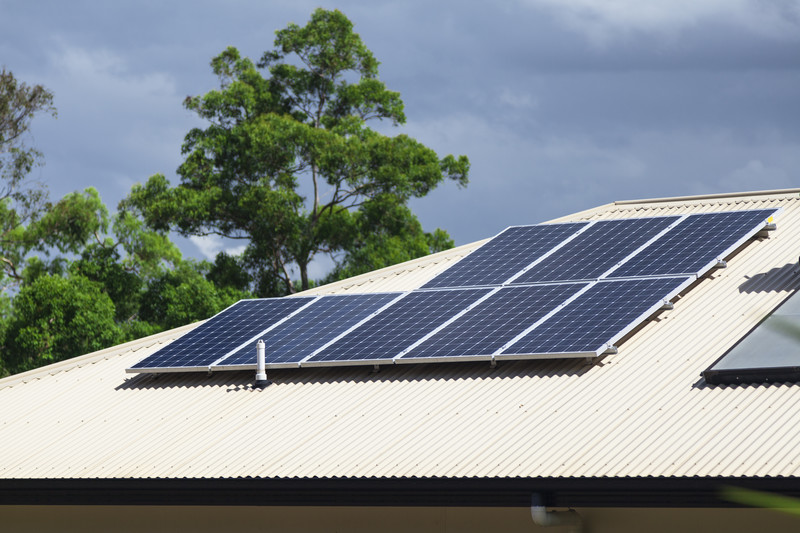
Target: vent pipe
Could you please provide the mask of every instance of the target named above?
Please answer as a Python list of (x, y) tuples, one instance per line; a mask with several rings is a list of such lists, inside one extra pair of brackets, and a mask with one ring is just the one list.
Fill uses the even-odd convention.
[(572, 509), (565, 511), (548, 511), (544, 504), (542, 497), (538, 494), (534, 493), (531, 499), (531, 514), (533, 522), (538, 526), (543, 527), (557, 527), (564, 526), (569, 527), (569, 531), (576, 533), (583, 531), (583, 521), (580, 515)]
[(263, 386), (267, 384), (267, 378), (265, 366), (265, 344), (263, 340), (259, 340), (257, 344), (257, 365), (255, 381), (257, 386)]

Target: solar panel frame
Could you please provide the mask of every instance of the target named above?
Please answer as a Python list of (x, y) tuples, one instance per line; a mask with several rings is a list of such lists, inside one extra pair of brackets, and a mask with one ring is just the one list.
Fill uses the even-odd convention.
[(580, 233), (554, 250), (547, 257), (530, 268), (526, 269), (510, 281), (511, 284), (541, 283), (558, 283), (572, 281), (586, 281), (598, 279), (609, 270), (632, 256), (635, 251), (656, 240), (677, 222), (681, 217), (673, 216), (593, 220)]
[[(592, 283), (583, 291), (579, 293), (565, 305), (535, 327), (521, 334), (493, 355), (496, 360), (542, 359), (562, 358), (597, 357), (613, 347), (614, 344), (641, 324), (648, 318), (663, 307), (665, 302), (671, 300), (697, 280), (690, 276), (647, 278), (612, 280), (602, 280)], [(590, 305), (594, 296), (592, 291), (599, 292), (616, 285), (621, 290), (624, 283), (630, 286), (662, 283), (668, 286), (662, 290), (657, 288), (658, 297), (653, 296), (644, 304), (643, 311), (624, 320), (625, 325), (610, 333), (603, 336), (602, 341), (597, 341), (597, 346), (583, 349), (553, 351), (537, 350), (519, 350), (525, 346), (530, 346), (533, 342), (531, 336), (541, 336), (557, 328), (566, 329), (558, 325), (566, 320), (574, 312), (580, 312), (579, 307)], [(610, 308), (603, 311), (613, 311), (619, 308)]]
[[(346, 294), (322, 295), (310, 306), (304, 308), (282, 323), (268, 329), (252, 339), (248, 344), (211, 365), (210, 370), (251, 370), (256, 368), (256, 343), (263, 338), (266, 346), (265, 369), (297, 368), (302, 360), (310, 356), (330, 341), (358, 325), (368, 320), (392, 304), (404, 293), (398, 292)], [(284, 355), (290, 349), (296, 352), (295, 356)], [(329, 334), (329, 339), (319, 340), (321, 335)], [(310, 331), (321, 326), (322, 330)]]
[[(203, 372), (208, 372), (211, 364), (223, 357), (240, 349), (243, 344), (251, 341), (254, 334), (263, 331), (267, 325), (273, 326), (279, 324), (319, 299), (319, 296), (240, 300), (208, 319), (197, 327), (125, 370), (129, 373)], [(230, 332), (221, 339), (217, 333), (225, 326), (245, 313), (253, 314), (260, 312), (258, 321), (250, 323), (257, 325)], [(192, 355), (199, 346), (203, 347), (206, 355)], [(186, 361), (186, 364), (178, 364), (179, 361)], [(268, 318), (264, 318), (265, 311)], [(214, 348), (215, 343), (220, 346)]]
[[(493, 286), (504, 284), (526, 270), (529, 266), (545, 257), (565, 241), (575, 237), (577, 233), (586, 228), (590, 222), (570, 222), (566, 223), (512, 226), (504, 230), (462, 259), (439, 274), (422, 286), (420, 290)], [(497, 250), (516, 248), (522, 250), (515, 253), (516, 259), (504, 263), (502, 268), (487, 268), (488, 263), (496, 263)], [(525, 245), (519, 246), (522, 241)]]
[[(699, 278), (717, 265), (718, 261), (725, 259), (764, 228), (768, 220), (777, 215), (781, 211), (780, 207), (770, 209), (730, 211), (706, 213), (698, 213), (687, 215), (667, 233), (649, 246), (645, 247), (637, 254), (624, 262), (607, 275), (608, 279), (643, 277), (669, 277), (691, 275)], [(673, 268), (669, 269), (664, 267), (663, 263), (659, 264), (658, 259), (668, 255), (662, 250), (668, 250), (671, 245), (697, 221), (702, 223), (704, 218), (707, 224), (709, 218), (744, 217), (749, 215), (755, 219), (751, 224), (745, 227), (739, 237), (723, 248), (719, 248), (705, 255), (710, 258), (704, 262), (700, 259), (695, 259), (691, 266), (680, 269)], [(695, 253), (696, 247), (688, 247), (691, 253)], [(696, 243), (700, 236), (692, 235)], [(638, 266), (639, 270), (634, 270)]]
[[(456, 319), (433, 332), (408, 348), (394, 359), (399, 364), (491, 360), (496, 351), (520, 332), (561, 306), (577, 293), (590, 285), (584, 282), (521, 286), (511, 285), (496, 289)], [(463, 346), (471, 347), (458, 350)]]
[[(285, 360), (267, 362), (267, 368), (295, 368), (299, 366), (339, 366), (491, 360), (545, 359), (579, 357), (597, 357), (639, 325), (661, 307), (664, 301), (672, 298), (694, 282), (720, 260), (726, 258), (756, 234), (780, 212), (780, 208), (704, 213), (674, 216), (613, 219), (529, 226), (512, 226), (454, 265), (451, 269), (483, 250), (496, 239), (508, 233), (515, 246), (519, 246), (513, 235), (515, 231), (538, 246), (533, 253), (528, 250), (515, 251), (516, 259), (489, 273), (489, 277), (470, 274), (470, 269), (480, 268), (488, 258), (478, 254), (472, 265), (466, 264), (466, 279), (457, 272), (456, 279), (478, 280), (482, 285), (434, 286), (438, 276), (420, 288), (409, 292), (350, 294), (243, 300), (222, 311), (196, 328), (126, 370), (131, 373), (242, 370), (255, 368), (255, 349), (250, 363), (230, 363), (240, 355), (244, 357), (250, 345), (271, 332), (288, 331), (308, 326), (309, 322), (303, 322), (303, 316), (315, 316), (313, 306), (319, 301), (330, 302), (332, 298), (375, 297), (388, 302), (349, 327), (350, 322), (332, 331), (334, 338), (308, 354), (303, 353)], [(482, 309), (492, 305), (491, 300), (494, 294), (508, 294), (509, 289), (523, 289), (533, 293), (566, 284), (585, 286), (562, 303), (542, 316), (526, 329), (492, 353), (472, 353), (420, 356), (421, 348), (458, 329), (463, 321), (467, 322)], [(610, 333), (599, 347), (567, 345), (572, 351), (520, 350), (521, 346), (536, 346), (526, 338), (556, 327), (566, 314), (586, 303), (595, 287), (627, 283), (671, 283), (675, 283), (667, 295), (653, 302), (635, 303), (637, 313), (640, 307), (645, 310)], [(623, 250), (629, 254), (610, 268), (601, 251), (596, 254), (600, 265), (584, 271), (600, 277), (587, 283), (588, 278), (574, 279), (535, 273), (537, 266), (547, 267), (564, 260), (568, 250), (574, 255), (586, 249), (586, 242), (598, 241), (591, 236), (602, 226), (631, 225), (643, 220), (656, 228)], [(187, 357), (185, 366), (169, 365), (169, 353), (183, 346), (208, 346), (209, 331), (225, 331), (225, 323), (219, 324), (219, 317), (243, 307), (258, 306), (260, 302), (271, 302), (291, 310), (268, 319), (256, 318), (256, 323), (269, 323), (249, 337), (231, 335), (220, 343), (232, 349), (221, 355), (219, 346), (213, 354), (220, 356), (206, 366), (211, 355)], [(691, 228), (705, 229), (709, 219), (723, 221), (710, 223), (715, 239), (713, 243), (723, 242), (724, 248), (714, 249), (713, 257), (696, 271), (675, 273), (632, 274), (631, 265), (642, 258), (654, 263), (647, 253), (664, 255), (663, 250), (679, 250), (690, 256), (696, 251), (679, 238), (682, 233), (692, 237), (685, 242), (705, 242)], [(386, 331), (394, 327), (393, 323), (406, 321), (402, 311), (416, 299), (443, 299), (458, 293), (466, 295), (445, 311), (433, 317), (418, 309), (411, 325), (415, 327), (412, 333), (397, 334), (403, 341), (385, 342)], [(363, 334), (361, 327), (369, 332), (367, 342), (382, 347), (365, 353), (363, 357), (356, 351), (339, 358), (331, 356), (339, 342), (346, 345)], [(591, 320), (584, 317), (586, 329), (592, 326)], [(289, 346), (298, 339), (284, 340), (284, 345)], [(394, 305), (407, 299), (406, 303), (393, 310)], [(482, 346), (497, 343), (484, 340)], [(726, 227), (726, 221), (734, 225), (733, 229)], [(670, 235), (679, 244), (669, 242)], [(325, 340), (317, 336), (317, 345)], [(336, 314), (328, 309), (328, 317)], [(291, 325), (295, 318), (299, 325)]]
[[(492, 291), (494, 289), (470, 287), (427, 291), (413, 291), (408, 293), (377, 315), (330, 342), (301, 363), (301, 367), (328, 366), (379, 365), (393, 364), (394, 358), (419, 338), (424, 336), (466, 309)], [(418, 326), (413, 333), (408, 331), (408, 325)], [(434, 314), (421, 312), (431, 309), (439, 310)], [(345, 353), (352, 353), (354, 357), (346, 357)]]

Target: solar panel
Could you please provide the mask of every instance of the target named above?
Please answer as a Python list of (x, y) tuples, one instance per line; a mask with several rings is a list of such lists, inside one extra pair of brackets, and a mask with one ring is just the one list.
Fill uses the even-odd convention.
[(490, 285), (498, 285), (503, 283), (589, 223), (580, 223), (552, 224), (510, 227), (434, 278), (421, 288), (426, 289), (448, 287), (460, 287)]
[(691, 283), (692, 277), (651, 278), (615, 281), (601, 281), (594, 284), (586, 291), (531, 331), (512, 343), (498, 354), (497, 358), (517, 358), (521, 356), (581, 356), (600, 355), (611, 344), (633, 329), (662, 305), (664, 300), (671, 298)]
[(172, 370), (189, 371), (207, 371), (210, 364), (234, 350), (271, 325), (285, 318), (314, 301), (314, 297), (295, 297), (246, 300), (240, 301), (211, 318), (198, 327), (131, 367), (130, 371), (141, 372), (151, 370), (161, 372)]
[(707, 213), (690, 215), (664, 235), (613, 272), (610, 277), (627, 277), (651, 275), (663, 276), (685, 274), (701, 274), (714, 265), (717, 259), (722, 259), (764, 227), (766, 221), (778, 210), (772, 209), (719, 213)]
[(487, 299), (477, 305), (458, 319), (434, 334), (426, 340), (397, 359), (397, 363), (439, 360), (455, 360), (480, 356), (487, 358), (509, 341), (562, 304), (570, 297), (588, 285), (585, 283), (562, 284), (527, 286), (510, 286), (499, 289)]
[(322, 350), (302, 365), (309, 366), (316, 364), (371, 364), (388, 363), (403, 350), (490, 292), (492, 289), (455, 289), (449, 290), (412, 292), (351, 332)]
[(513, 283), (546, 282), (595, 279), (678, 220), (677, 216), (646, 218), (593, 221), (591, 226), (519, 277), (514, 279)]
[[(265, 341), (266, 363), (268, 368), (297, 366), (298, 363), (328, 342), (398, 297), (402, 293), (375, 293), (368, 294), (327, 295), (300, 311), (284, 322), (259, 337)], [(256, 345), (259, 339), (255, 339), (249, 344), (213, 366), (211, 370), (242, 369), (256, 368)]]
[(777, 209), (758, 210), (530, 226), (510, 227), (420, 289), (403, 293), (346, 294), (312, 297), (275, 298), (241, 301), (127, 370), (133, 372), (147, 372), (242, 369), (255, 367), (256, 341), (266, 340), (268, 368), (498, 359), (552, 358), (599, 355), (643, 321), (719, 259), (723, 259), (762, 228)]

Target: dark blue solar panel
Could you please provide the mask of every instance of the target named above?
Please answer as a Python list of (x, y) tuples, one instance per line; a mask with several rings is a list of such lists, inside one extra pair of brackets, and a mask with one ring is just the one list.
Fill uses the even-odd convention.
[(533, 354), (584, 353), (603, 351), (606, 345), (637, 325), (639, 318), (646, 319), (642, 315), (667, 298), (688, 281), (689, 277), (673, 278), (656, 278), (616, 281), (602, 281), (597, 283), (518, 341), (502, 352), (503, 356), (513, 354), (524, 355)]
[(718, 258), (723, 258), (745, 239), (753, 235), (763, 227), (767, 219), (775, 213), (777, 209), (766, 209), (734, 212), (694, 214), (690, 216), (612, 273), (611, 277), (619, 277), (652, 275), (700, 274)]
[[(266, 365), (299, 362), (325, 344), (399, 296), (400, 293), (377, 293), (372, 294), (334, 295), (325, 296), (260, 337), (265, 343)], [(222, 367), (240, 366), (256, 368), (256, 346), (258, 339), (216, 365)]]
[(512, 283), (546, 282), (596, 279), (605, 272), (680, 218), (678, 216), (631, 219), (609, 220), (597, 221), (579, 235), (515, 280)]
[(403, 356), (402, 360), (421, 358), (436, 358), (490, 355), (564, 302), (588, 284), (585, 283), (546, 285), (519, 287), (510, 286), (502, 288), (458, 319)]
[(206, 367), (214, 362), (271, 325), (311, 302), (313, 298), (296, 297), (247, 300), (242, 300), (211, 318), (201, 325), (132, 367), (134, 369), (163, 368), (189, 368)]
[[(675, 216), (577, 223), (511, 227), (428, 283), (423, 289), (401, 295), (394, 293), (248, 300), (237, 303), (128, 370), (134, 371), (193, 370), (209, 368), (246, 368), (255, 366), (255, 342), (262, 337), (267, 343), (267, 365), (333, 365), (399, 361), (417, 362), (475, 357), (522, 358), (529, 356), (552, 357), (597, 354), (634, 328), (660, 305), (661, 300), (672, 296), (719, 258), (724, 258), (759, 230), (776, 209), (690, 215), (679, 222)], [(576, 282), (596, 278), (613, 268), (610, 278), (591, 284)], [(642, 248), (675, 221), (676, 226)], [(511, 281), (512, 286), (490, 288)]]
[(556, 224), (510, 227), (500, 234), (437, 276), (421, 288), (460, 287), (501, 284), (507, 280), (587, 224), (579, 223)]
[(403, 350), (492, 290), (490, 289), (457, 289), (453, 290), (422, 292), (412, 292), (365, 323), (310, 359), (309, 362), (329, 362), (391, 360)]

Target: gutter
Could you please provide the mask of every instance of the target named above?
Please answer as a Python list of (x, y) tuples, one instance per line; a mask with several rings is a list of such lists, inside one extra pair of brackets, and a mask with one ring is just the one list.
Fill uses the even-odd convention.
[(115, 479), (0, 479), (0, 505), (184, 505), (331, 506), (486, 507), (532, 507), (531, 494), (539, 495), (538, 506), (567, 508), (604, 507), (700, 508), (741, 506), (722, 498), (722, 489), (731, 486), (770, 492), (792, 497), (800, 497), (800, 477), (705, 477), (669, 478), (640, 477), (634, 478), (248, 478), (186, 479), (165, 478)]

